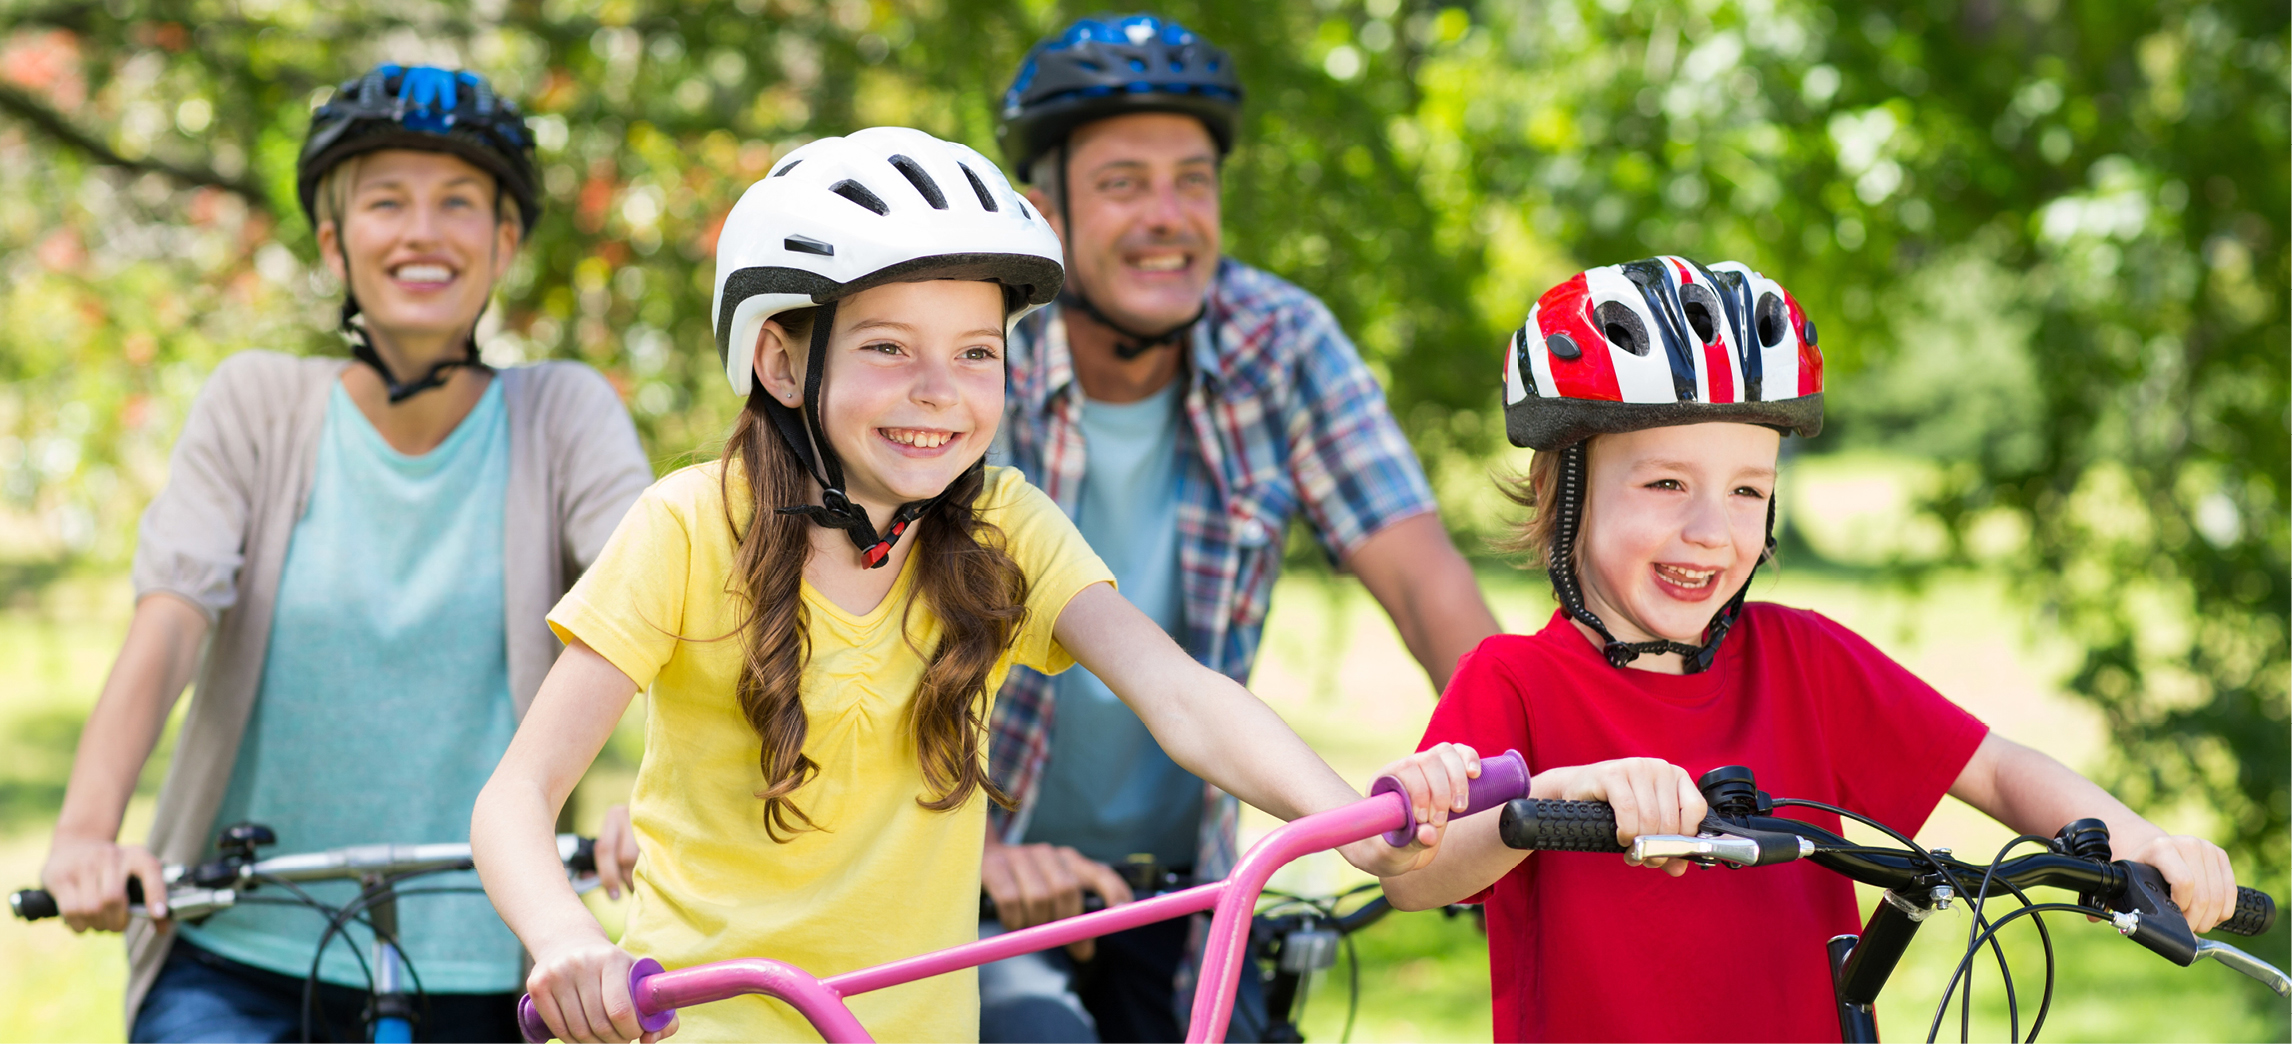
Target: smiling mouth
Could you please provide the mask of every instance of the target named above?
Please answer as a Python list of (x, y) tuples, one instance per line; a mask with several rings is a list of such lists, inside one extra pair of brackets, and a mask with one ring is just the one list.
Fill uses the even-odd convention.
[(896, 444), (918, 449), (936, 449), (953, 440), (957, 433), (951, 431), (927, 429), (878, 428), (878, 436)]
[(1127, 259), (1128, 266), (1138, 271), (1149, 273), (1164, 273), (1182, 271), (1189, 267), (1192, 259), (1189, 253), (1174, 251), (1172, 252), (1133, 255)]
[(392, 268), (389, 273), (393, 279), (404, 283), (423, 284), (444, 284), (452, 282), (455, 277), (455, 271), (446, 265), (434, 263), (408, 263)]
[(1658, 563), (1653, 566), (1659, 578), (1673, 585), (1691, 590), (1699, 590), (1708, 587), (1723, 570), (1715, 568), (1698, 568)]

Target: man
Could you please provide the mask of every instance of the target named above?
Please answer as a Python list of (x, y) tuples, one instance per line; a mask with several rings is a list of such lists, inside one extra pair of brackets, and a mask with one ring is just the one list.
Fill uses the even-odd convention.
[[(1207, 666), (1245, 681), (1253, 662), (1291, 518), (1301, 513), (1325, 551), (1370, 588), (1436, 686), (1444, 685), (1458, 658), (1498, 629), (1467, 564), (1448, 538), (1420, 467), (1359, 356), (1324, 305), (1303, 290), (1220, 254), (1219, 165), (1232, 144), (1241, 91), (1226, 54), (1173, 22), (1137, 15), (1087, 18), (1031, 50), (1005, 100), (1000, 131), (1010, 166), (1064, 241), (1069, 271), (1061, 300), (1020, 325), (1011, 341), (1006, 457), (1066, 509), (1115, 573), (1123, 593)], [(1079, 668), (1054, 679), (1015, 670), (994, 707), (993, 771), (1019, 807), (992, 824), (981, 877), (998, 915), (983, 932), (1022, 927), (1081, 912), (1084, 891), (1116, 904), (1175, 880), (1222, 878), (1234, 859), (1234, 803), (1174, 763), (1099, 680)], [(1187, 923), (1179, 920), (982, 968), (982, 1040), (1178, 1040), (1182, 1033), (1178, 981), (1188, 962)], [(1233, 1039), (1253, 1039), (1252, 1001), (1248, 976)]]

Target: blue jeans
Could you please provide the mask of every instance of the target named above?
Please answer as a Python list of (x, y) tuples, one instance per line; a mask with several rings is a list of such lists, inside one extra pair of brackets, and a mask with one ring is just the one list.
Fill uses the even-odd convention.
[[(1192, 998), (1178, 995), (1175, 984), (1190, 926), (1190, 918), (1177, 918), (1098, 938), (1094, 959), (1079, 965), (1060, 947), (980, 966), (981, 1044), (1030, 1044), (1034, 1042), (1172, 1042), (1184, 1040)], [(1262, 985), (1253, 961), (1245, 963), (1226, 1041), (1252, 1043), (1261, 1039), (1266, 1019)], [(982, 938), (1002, 933), (1000, 923), (990, 919), (981, 923)]]
[[(129, 1039), (135, 1042), (282, 1042), (303, 1040), (303, 980), (227, 959), (177, 938), (158, 977), (138, 1012)], [(521, 1039), (515, 1020), (515, 994), (430, 994), (426, 1018), (416, 1019), (416, 1041), (515, 1041)], [(317, 991), (317, 1011), (312, 1014), (311, 1032), (314, 1039), (365, 1040), (368, 996), (364, 990), (321, 983)]]

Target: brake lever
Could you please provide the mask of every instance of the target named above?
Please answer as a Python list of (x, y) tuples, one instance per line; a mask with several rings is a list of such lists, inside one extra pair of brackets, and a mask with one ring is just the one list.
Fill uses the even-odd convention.
[(1813, 854), (1816, 846), (1812, 840), (1794, 835), (1749, 830), (1733, 831), (1707, 831), (1697, 836), (1675, 835), (1641, 835), (1635, 838), (1625, 860), (1636, 867), (1650, 860), (1680, 858), (1706, 865), (1726, 863), (1736, 866), (1762, 866), (1787, 862)]
[(2112, 924), (2119, 932), (2178, 965), (2187, 967), (2199, 957), (2199, 940), (2170, 896), (2170, 890), (2157, 869), (2144, 863), (2121, 859), (2114, 864), (2125, 874), (2126, 884), (2119, 896), (2109, 904)]
[(2267, 985), (2281, 997), (2292, 998), (2292, 976), (2260, 959), (2234, 946), (2208, 939), (2198, 939), (2196, 950), (2196, 959), (2211, 958), (2217, 962), (2239, 971)]

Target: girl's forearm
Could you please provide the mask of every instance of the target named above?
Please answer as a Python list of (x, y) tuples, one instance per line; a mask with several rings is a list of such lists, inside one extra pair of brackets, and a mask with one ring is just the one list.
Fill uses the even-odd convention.
[(554, 829), (560, 810), (604, 743), (636, 690), (635, 682), (578, 639), (566, 647), (540, 689), (503, 758), (475, 804), (471, 826), (472, 858), (486, 891), (502, 918), (536, 958), (565, 943), (604, 940), (606, 935), (572, 889), (557, 854)]
[(565, 942), (606, 938), (605, 933), (571, 887), (557, 853), (554, 831), (557, 809), (542, 788), (531, 781), (497, 772), (478, 797), (471, 826), (471, 854), (482, 884), (500, 916), (531, 952), (537, 954)]
[(1147, 725), (1176, 763), (1247, 803), (1285, 821), (1359, 800), (1362, 795), (1335, 773), (1272, 709), (1237, 683), (1188, 659), (1192, 672), (1172, 672), (1173, 691), (1153, 703), (1162, 710)]

